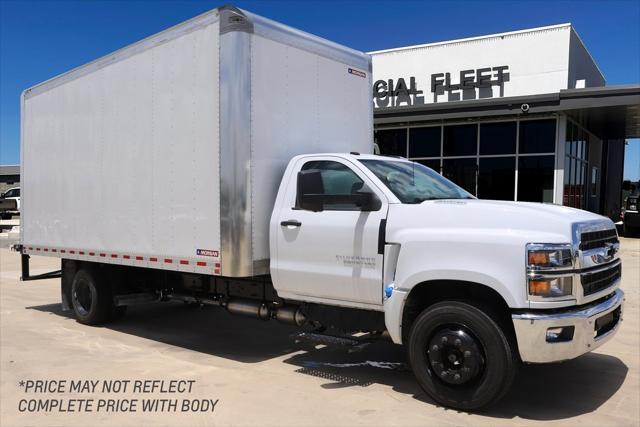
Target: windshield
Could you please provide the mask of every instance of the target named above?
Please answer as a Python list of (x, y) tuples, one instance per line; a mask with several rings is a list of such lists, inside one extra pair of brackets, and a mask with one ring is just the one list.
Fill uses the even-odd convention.
[(432, 170), (418, 163), (405, 161), (371, 160), (363, 159), (359, 161), (375, 174), (402, 202), (407, 204), (420, 203), (426, 200), (449, 199), (467, 199), (474, 198), (472, 195)]

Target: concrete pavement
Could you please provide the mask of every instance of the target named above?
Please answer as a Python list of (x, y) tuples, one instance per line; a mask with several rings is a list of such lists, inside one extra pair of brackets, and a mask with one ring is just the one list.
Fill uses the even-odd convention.
[[(59, 279), (19, 283), (20, 261), (18, 254), (0, 248), (0, 426), (39, 425), (290, 425), (469, 425), (504, 426), (525, 425), (636, 426), (640, 424), (640, 240), (622, 238), (623, 288), (626, 293), (626, 308), (621, 330), (614, 339), (594, 352), (561, 364), (522, 367), (510, 394), (499, 404), (482, 414), (468, 414), (438, 407), (421, 391), (408, 368), (404, 348), (385, 343), (375, 344), (358, 353), (348, 353), (345, 349), (298, 347), (288, 337), (295, 329), (273, 322), (265, 322), (233, 316), (218, 308), (192, 308), (183, 304), (167, 303), (131, 307), (124, 320), (105, 327), (88, 327), (79, 324), (60, 310)], [(30, 380), (141, 380), (195, 380), (191, 393), (177, 394), (153, 392), (141, 396), (145, 398), (177, 397), (191, 401), (217, 400), (213, 412), (111, 412), (20, 412), (20, 400), (88, 398), (123, 401), (141, 397), (140, 393), (66, 392), (27, 393), (20, 382)], [(59, 260), (34, 256), (31, 267), (32, 275), (59, 269)]]

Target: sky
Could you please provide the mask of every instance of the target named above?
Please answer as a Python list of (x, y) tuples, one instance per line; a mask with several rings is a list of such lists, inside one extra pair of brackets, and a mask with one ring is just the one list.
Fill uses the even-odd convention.
[[(239, 0), (231, 3), (239, 7), (362, 51), (366, 51), (461, 38), (569, 22), (573, 24), (603, 73), (609, 85), (640, 83), (640, 0), (566, 1), (507, 0), (489, 1), (470, 0), (464, 1), (337, 1), (245, 1)], [(46, 0), (0, 0), (0, 164), (19, 164), (19, 98), (22, 90), (225, 3), (221, 0), (82, 0), (68, 1)], [(640, 180), (640, 140), (633, 140), (627, 147), (624, 179)]]

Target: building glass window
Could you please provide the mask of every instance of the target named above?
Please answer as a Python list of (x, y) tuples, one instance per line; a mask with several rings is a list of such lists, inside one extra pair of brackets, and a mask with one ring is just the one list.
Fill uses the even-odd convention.
[[(554, 202), (554, 179), (556, 135), (556, 118), (529, 118), (521, 120), (482, 121), (474, 123), (411, 127), (375, 131), (376, 139), (383, 154), (406, 156), (438, 172), (479, 198), (499, 200), (517, 200), (537, 202)], [(566, 150), (569, 154), (566, 160), (565, 170), (570, 171), (572, 159), (577, 158), (578, 153), (588, 153), (588, 144), (573, 144), (568, 137)], [(569, 193), (572, 183), (581, 181), (590, 172), (587, 168), (583, 173), (575, 168), (577, 175), (565, 174), (565, 204), (569, 204)]]
[(443, 167), (442, 174), (447, 178), (466, 190), (470, 193), (476, 195), (477, 158), (473, 158), (449, 159), (443, 159)]
[(484, 199), (499, 200), (514, 200), (515, 178), (516, 157), (481, 157), (479, 160), (478, 185), (478, 192), (477, 197)]
[(546, 119), (544, 120), (524, 120), (520, 121), (519, 141), (519, 153), (555, 153), (556, 127), (556, 119)]
[(589, 142), (589, 137), (587, 133), (573, 122), (568, 121), (566, 133), (565, 152), (564, 187), (563, 205), (581, 209), (586, 209), (587, 205), (587, 181)]
[(513, 120), (512, 122), (480, 123), (480, 155), (489, 155), (512, 154), (516, 154), (517, 123)]
[(409, 129), (409, 157), (439, 157), (441, 154), (441, 130), (440, 126), (436, 126), (432, 127), (422, 127)]
[(458, 156), (477, 155), (477, 124), (472, 124), (468, 125), (444, 126), (443, 146), (444, 156)]
[[(564, 171), (564, 182), (563, 201), (563, 205), (567, 206), (571, 206), (570, 201), (572, 197), (570, 184), (571, 180), (570, 174), (571, 170), (571, 158), (568, 154), (565, 156)], [(570, 151), (566, 150), (565, 152), (567, 153)]]
[(425, 159), (421, 160), (415, 160), (416, 162), (428, 167), (432, 169), (437, 173), (441, 173), (440, 160), (441, 159), (429, 159), (423, 160)]
[(407, 131), (406, 127), (401, 129), (377, 130), (374, 134), (375, 141), (380, 149), (380, 154), (383, 155), (400, 156), (407, 157)]
[(541, 202), (553, 203), (554, 175), (554, 156), (526, 156), (518, 158), (518, 184), (517, 197), (518, 201)]

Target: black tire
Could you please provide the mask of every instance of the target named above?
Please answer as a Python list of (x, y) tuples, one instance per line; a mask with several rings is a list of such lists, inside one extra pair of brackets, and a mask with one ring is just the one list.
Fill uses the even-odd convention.
[(420, 385), (428, 395), (441, 405), (465, 411), (474, 411), (496, 402), (507, 393), (513, 381), (517, 368), (517, 351), (502, 329), (487, 312), (465, 302), (447, 301), (430, 306), (419, 315), (413, 324), (409, 336), (408, 350), (411, 367)]
[(80, 323), (90, 325), (98, 325), (110, 320), (114, 307), (110, 289), (107, 283), (99, 279), (95, 272), (87, 269), (81, 269), (76, 274), (73, 280), (71, 290), (71, 299), (76, 319)]

